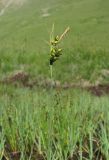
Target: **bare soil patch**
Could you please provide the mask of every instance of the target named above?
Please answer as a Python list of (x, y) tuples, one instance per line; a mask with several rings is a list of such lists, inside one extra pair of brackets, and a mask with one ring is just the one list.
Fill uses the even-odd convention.
[(1, 79), (0, 83), (9, 85), (11, 84), (18, 87), (18, 86), (21, 87), (27, 87), (33, 89), (31, 88), (37, 87), (44, 88), (48, 89), (52, 87), (52, 88), (61, 89), (73, 89), (75, 88), (85, 90), (91, 93), (96, 96), (100, 96), (104, 95), (109, 94), (109, 84), (96, 84), (94, 85), (87, 81), (83, 81), (83, 79), (81, 82), (77, 83), (71, 83), (73, 82), (69, 83), (69, 82), (62, 83), (59, 81), (58, 80), (54, 81), (48, 78), (37, 77), (35, 78), (31, 78), (31, 76), (27, 73), (23, 71), (18, 71), (14, 73), (13, 73), (7, 77), (5, 77), (2, 81)]
[(6, 4), (11, 5), (11, 4), (14, 5), (12, 4), (16, 5), (20, 5), (25, 4), (23, 3), (27, 0), (0, 0), (0, 4), (4, 7), (8, 5)]
[(4, 15), (4, 14), (9, 7), (11, 6), (15, 6), (19, 7), (23, 5), (26, 0), (0, 0), (0, 16)]

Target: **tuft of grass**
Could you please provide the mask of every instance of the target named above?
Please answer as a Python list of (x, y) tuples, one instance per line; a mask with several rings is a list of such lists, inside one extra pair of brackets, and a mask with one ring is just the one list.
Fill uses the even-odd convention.
[[(42, 157), (42, 159), (57, 159), (67, 160), (68, 158), (76, 156), (78, 160), (84, 158), (89, 159), (93, 159), (94, 157), (99, 160), (100, 157), (104, 157), (104, 159), (108, 159), (108, 148), (109, 144), (108, 137), (108, 114), (107, 110), (109, 105), (108, 97), (104, 97), (98, 98), (94, 97), (89, 94), (75, 90), (70, 92), (60, 92), (57, 97), (57, 92), (53, 91), (53, 90), (48, 92), (39, 90), (37, 93), (32, 91), (21, 89), (15, 89), (8, 89), (8, 92), (0, 97), (0, 110), (1, 118), (0, 122), (2, 127), (1, 136), (0, 148), (1, 160), (4, 155), (9, 159), (13, 155), (18, 157), (19, 154), (20, 159), (34, 160), (35, 157)], [(54, 99), (50, 98), (50, 92), (54, 92)], [(3, 86), (1, 90), (4, 90)]]

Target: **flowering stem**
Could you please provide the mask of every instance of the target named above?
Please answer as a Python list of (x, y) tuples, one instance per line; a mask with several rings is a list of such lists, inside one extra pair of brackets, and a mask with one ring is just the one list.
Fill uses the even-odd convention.
[(50, 67), (50, 75), (52, 81), (53, 75), (53, 69), (51, 64)]
[(50, 65), (50, 73), (51, 85), (51, 91), (53, 88), (53, 67), (54, 66)]

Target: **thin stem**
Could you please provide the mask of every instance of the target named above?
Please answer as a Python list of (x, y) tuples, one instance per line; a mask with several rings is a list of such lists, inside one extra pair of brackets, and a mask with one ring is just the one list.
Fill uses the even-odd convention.
[(53, 88), (53, 67), (54, 66), (50, 65), (50, 72), (51, 84), (51, 91)]
[(53, 75), (53, 69), (51, 64), (50, 67), (50, 75), (52, 81)]

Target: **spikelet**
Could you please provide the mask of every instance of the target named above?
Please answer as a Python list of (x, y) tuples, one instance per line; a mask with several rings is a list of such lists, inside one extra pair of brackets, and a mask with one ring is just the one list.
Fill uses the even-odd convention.
[(68, 26), (66, 29), (60, 37), (58, 35), (54, 37), (53, 33), (54, 35), (54, 26), (53, 24), (52, 31), (50, 37), (50, 61), (49, 61), (51, 66), (52, 65), (53, 65), (55, 61), (59, 59), (59, 58), (62, 54), (62, 50), (61, 47), (60, 49), (58, 45), (60, 42), (65, 36), (69, 31), (70, 29)]

